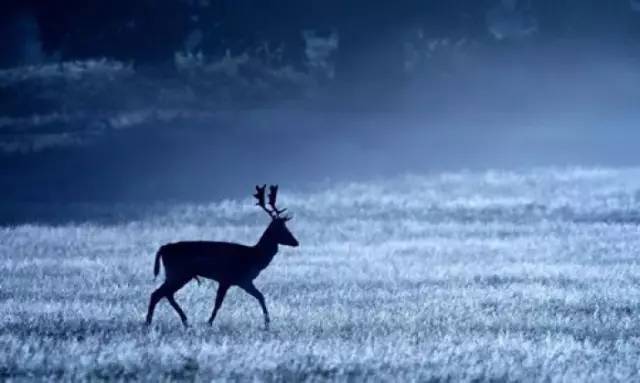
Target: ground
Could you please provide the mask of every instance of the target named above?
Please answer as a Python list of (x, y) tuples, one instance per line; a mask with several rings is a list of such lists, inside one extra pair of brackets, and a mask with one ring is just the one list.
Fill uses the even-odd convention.
[(516, 172), (469, 172), (406, 176), (355, 184), (327, 184), (315, 191), (283, 191), (280, 202), (296, 216), (288, 225), (302, 244), (298, 249), (283, 248), (255, 283), (265, 294), (272, 319), (272, 329), (264, 331), (259, 303), (237, 288), (231, 290), (212, 328), (207, 325), (216, 288), (214, 281), (192, 282), (176, 295), (189, 318), (190, 327), (185, 330), (166, 300), (159, 303), (152, 327), (143, 326), (149, 295), (162, 281), (153, 279), (153, 257), (158, 246), (169, 241), (205, 239), (255, 243), (269, 219), (248, 199), (197, 205), (175, 205), (131, 221), (103, 224), (94, 223), (34, 224), (0, 228), (0, 378), (31, 379), (247, 380), (286, 381), (315, 380), (430, 381), (636, 381), (640, 379), (640, 197), (640, 171), (635, 169), (541, 169)]

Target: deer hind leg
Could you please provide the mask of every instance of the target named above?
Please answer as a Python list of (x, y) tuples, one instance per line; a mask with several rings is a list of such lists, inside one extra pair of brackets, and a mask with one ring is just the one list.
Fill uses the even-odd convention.
[(167, 282), (165, 281), (162, 285), (151, 294), (146, 320), (146, 325), (150, 325), (152, 321), (154, 311), (156, 306), (160, 299), (161, 299), (165, 296), (167, 289)]
[(218, 311), (223, 301), (227, 291), (229, 289), (230, 285), (220, 283), (218, 287), (217, 293), (216, 295), (214, 308), (208, 322), (209, 325), (212, 325)]
[(168, 280), (163, 283), (159, 288), (154, 291), (151, 295), (146, 321), (147, 325), (151, 324), (155, 308), (157, 304), (162, 298), (166, 297), (171, 305), (176, 310), (182, 322), (186, 327), (186, 316), (175, 300), (174, 296), (175, 292), (184, 286), (190, 279), (182, 279), (178, 281), (172, 281)]
[(265, 329), (268, 330), (270, 322), (269, 314), (266, 306), (265, 299), (262, 293), (256, 288), (252, 282), (250, 282), (239, 286), (243, 289), (243, 290), (257, 299), (261, 306), (264, 317)]
[(185, 314), (181, 308), (175, 300), (174, 296), (175, 295), (171, 294), (167, 296), (167, 298), (170, 304), (178, 314), (184, 326), (187, 327), (187, 318)]

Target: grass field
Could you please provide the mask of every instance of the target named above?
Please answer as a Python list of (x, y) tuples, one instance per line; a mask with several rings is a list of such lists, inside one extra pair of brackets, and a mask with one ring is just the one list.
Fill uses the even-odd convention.
[(427, 176), (409, 176), (358, 184), (334, 184), (312, 193), (282, 190), (281, 202), (296, 215), (289, 227), (301, 242), (299, 249), (283, 249), (255, 283), (265, 294), (272, 319), (271, 331), (263, 331), (261, 311), (255, 299), (232, 287), (212, 328), (206, 325), (215, 294), (215, 282), (191, 283), (175, 296), (189, 317), (191, 327), (185, 330), (166, 300), (159, 303), (151, 329), (142, 325), (150, 292), (161, 282), (152, 277), (153, 257), (158, 246), (169, 241), (205, 239), (255, 243), (268, 219), (250, 200), (225, 201), (204, 205), (178, 205), (135, 221), (109, 224), (24, 225), (0, 228), (0, 379), (38, 379), (252, 380), (491, 381), (640, 381), (640, 169), (542, 169), (519, 172), (456, 173)]

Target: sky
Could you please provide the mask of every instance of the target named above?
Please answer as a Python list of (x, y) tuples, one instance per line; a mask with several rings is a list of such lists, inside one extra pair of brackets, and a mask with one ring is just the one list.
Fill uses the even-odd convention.
[(640, 90), (640, 1), (629, 0), (380, 1), (254, 1), (178, 0), (159, 3), (146, 1), (47, 2), (49, 1), (4, 2), (0, 25), (0, 123), (0, 186), (3, 191), (2, 214), (20, 218), (22, 205), (53, 207), (70, 203), (158, 203), (164, 201), (204, 201), (242, 196), (256, 183), (271, 182), (303, 187), (327, 181), (360, 180), (410, 173), (428, 173), (464, 169), (507, 169), (553, 166), (638, 166), (637, 150)]

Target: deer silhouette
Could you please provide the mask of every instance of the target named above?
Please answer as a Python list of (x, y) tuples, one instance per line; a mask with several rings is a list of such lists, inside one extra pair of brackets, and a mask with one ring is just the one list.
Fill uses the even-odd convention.
[(300, 244), (285, 225), (292, 217), (282, 216), (286, 209), (279, 210), (276, 205), (278, 185), (269, 186), (268, 207), (265, 203), (265, 195), (266, 185), (257, 186), (254, 196), (257, 200), (256, 205), (262, 208), (270, 217), (271, 221), (257, 243), (252, 246), (226, 242), (202, 241), (187, 241), (172, 243), (161, 246), (156, 255), (153, 275), (158, 276), (161, 260), (165, 270), (165, 282), (151, 294), (146, 321), (147, 325), (151, 324), (155, 307), (164, 296), (178, 314), (183, 324), (187, 327), (187, 317), (174, 298), (176, 292), (192, 279), (202, 277), (218, 281), (218, 286), (214, 307), (208, 323), (212, 324), (229, 288), (233, 286), (238, 286), (259, 301), (264, 317), (265, 330), (269, 328), (270, 319), (263, 294), (255, 287), (253, 281), (271, 262), (278, 251), (279, 245), (296, 247)]

